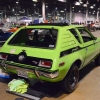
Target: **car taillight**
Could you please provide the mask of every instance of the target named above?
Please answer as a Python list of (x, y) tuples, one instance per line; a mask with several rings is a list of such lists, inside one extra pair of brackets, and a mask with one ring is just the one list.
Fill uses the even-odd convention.
[(39, 66), (49, 68), (52, 66), (52, 62), (50, 61), (41, 60), (40, 59)]
[(7, 59), (7, 55), (5, 54), (0, 54), (0, 58), (3, 59)]

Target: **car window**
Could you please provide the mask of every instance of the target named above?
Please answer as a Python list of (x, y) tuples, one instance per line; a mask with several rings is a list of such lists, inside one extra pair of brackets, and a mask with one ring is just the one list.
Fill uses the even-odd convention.
[(29, 46), (39, 48), (54, 48), (56, 44), (57, 38), (58, 30), (54, 29), (23, 29), (21, 30), (12, 38), (8, 44), (10, 45), (25, 46)]
[(69, 31), (72, 33), (79, 43), (81, 43), (80, 39), (79, 38), (78, 34), (75, 29), (70, 29)]
[(81, 35), (84, 42), (88, 42), (92, 40), (93, 40), (93, 39), (89, 32), (84, 28), (79, 28), (78, 30), (80, 34)]

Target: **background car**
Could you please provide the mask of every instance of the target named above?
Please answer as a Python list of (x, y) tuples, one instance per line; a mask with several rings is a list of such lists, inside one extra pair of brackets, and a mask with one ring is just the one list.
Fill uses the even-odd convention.
[(97, 31), (99, 29), (100, 31), (100, 23), (95, 23), (94, 26), (96, 29)]
[(0, 42), (5, 41), (13, 34), (10, 32), (3, 32), (1, 29), (0, 31)]

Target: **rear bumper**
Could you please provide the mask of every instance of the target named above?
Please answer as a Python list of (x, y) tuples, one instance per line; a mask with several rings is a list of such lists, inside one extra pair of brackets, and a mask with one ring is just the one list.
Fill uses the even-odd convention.
[[(38, 79), (44, 81), (52, 82), (56, 82), (61, 81), (63, 76), (61, 78), (60, 72), (57, 70), (51, 72), (37, 69), (30, 69), (19, 67), (6, 64), (2, 63), (1, 62), (0, 66), (3, 70), (4, 71), (8, 73), (13, 73), (18, 75), (18, 76), (30, 79), (35, 78), (33, 79)], [(26, 72), (24, 73), (28, 75), (22, 75), (21, 71)], [(21, 73), (18, 73), (18, 69), (20, 72)]]

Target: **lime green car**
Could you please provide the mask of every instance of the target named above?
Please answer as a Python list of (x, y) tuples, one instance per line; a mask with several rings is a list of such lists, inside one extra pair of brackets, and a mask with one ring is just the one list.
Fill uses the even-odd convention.
[(18, 76), (30, 79), (38, 79), (43, 81), (54, 82), (60, 82), (63, 90), (67, 93), (70, 93), (74, 91), (78, 83), (79, 75), (79, 70), (88, 64), (93, 60), (95, 60), (96, 64), (100, 66), (100, 38), (97, 38), (92, 35), (85, 27), (81, 26), (72, 26), (61, 24), (37, 24), (39, 25), (26, 26), (21, 28), (14, 33), (6, 42), (2, 47), (0, 50), (0, 59), (1, 67), (2, 69), (10, 74), (17, 74)]

